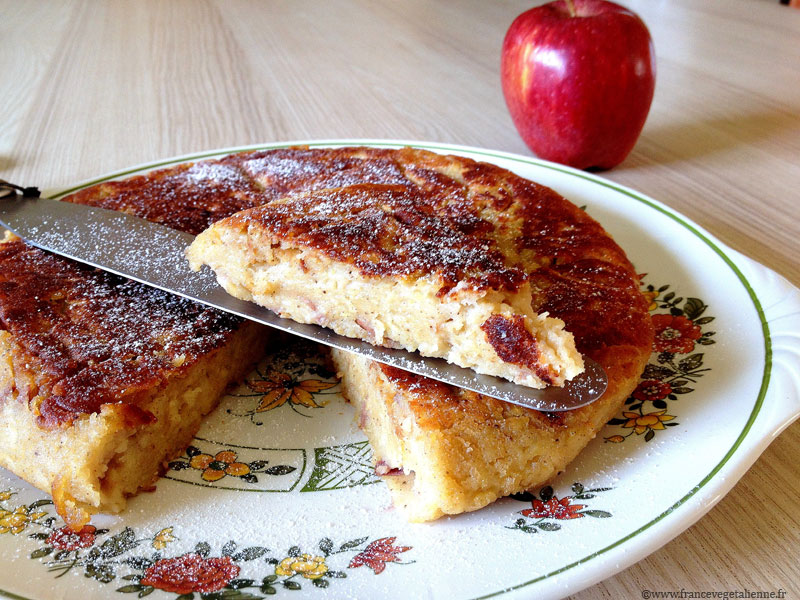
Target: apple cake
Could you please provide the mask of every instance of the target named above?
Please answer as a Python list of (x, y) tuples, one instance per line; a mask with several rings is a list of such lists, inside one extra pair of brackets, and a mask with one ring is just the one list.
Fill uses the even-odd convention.
[[(597, 403), (566, 413), (542, 413), (463, 391), (344, 353), (333, 353), (346, 393), (373, 448), (377, 472), (386, 481), (397, 506), (413, 521), (480, 508), (501, 496), (539, 485), (563, 469), (619, 408), (635, 384), (649, 355), (653, 332), (635, 270), (617, 244), (592, 218), (551, 190), (490, 164), (413, 149), (293, 147), (233, 154), (220, 159), (184, 164), (117, 181), (104, 182), (69, 195), (65, 200), (125, 211), (196, 234), (240, 211), (290, 203), (313, 210), (314, 199), (364, 197), (364, 210), (376, 213), (376, 232), (426, 231), (430, 218), (444, 219), (456, 234), (465, 236), (474, 264), (460, 260), (441, 262), (422, 297), (462, 293), (451, 277), (459, 269), (470, 283), (461, 288), (486, 291), (490, 300), (513, 309), (501, 315), (534, 336), (553, 329), (555, 339), (526, 338), (524, 363), (537, 362), (536, 378), (567, 378), (570, 368), (551, 373), (542, 358), (551, 345), (568, 355), (576, 351), (601, 363), (609, 377), (609, 388)], [(97, 510), (119, 510), (127, 496), (151, 482), (159, 469), (130, 471), (135, 460), (154, 465), (188, 440), (214, 394), (202, 391), (240, 374), (264, 336), (260, 328), (36, 251), (14, 239), (3, 245), (10, 265), (0, 280), (0, 317), (4, 390), (0, 404), (0, 461), (13, 471), (54, 494), (60, 513), (75, 527)], [(130, 317), (140, 311), (125, 302), (144, 303), (165, 319), (163, 333), (152, 335), (145, 349), (118, 328), (98, 329), (103, 309)], [(381, 252), (366, 233), (348, 260), (341, 261), (347, 275), (382, 266), (369, 251)], [(76, 273), (74, 280), (36, 295), (37, 278), (18, 278), (26, 271)], [(394, 345), (397, 341), (376, 323), (354, 321), (372, 340)], [(191, 323), (203, 324), (189, 349), (170, 341)], [(36, 301), (48, 307), (47, 318), (32, 319), (24, 304)], [(411, 210), (402, 209), (410, 196), (431, 199), (431, 207), (417, 201)], [(413, 267), (416, 259), (387, 265), (398, 272)], [(102, 293), (91, 292), (84, 280), (107, 284)], [(86, 294), (85, 301), (63, 304), (62, 296)], [(167, 431), (174, 446), (145, 449), (148, 443), (164, 443)], [(118, 363), (127, 370), (122, 378), (104, 368)], [(187, 427), (171, 418), (180, 412), (193, 420)], [(83, 315), (90, 315), (85, 332), (73, 324)], [(547, 319), (539, 332), (526, 320)], [(105, 344), (109, 355), (91, 354)], [(373, 200), (389, 201), (388, 213)]]

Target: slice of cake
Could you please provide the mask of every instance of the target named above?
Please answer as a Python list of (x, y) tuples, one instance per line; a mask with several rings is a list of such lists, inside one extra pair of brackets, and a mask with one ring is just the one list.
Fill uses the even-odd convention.
[(17, 239), (9, 238), (0, 244), (0, 432), (0, 464), (51, 495), (59, 513), (69, 525), (79, 530), (95, 512), (119, 512), (125, 505), (127, 497), (153, 484), (169, 458), (180, 452), (191, 440), (204, 417), (214, 408), (228, 384), (242, 377), (262, 353), (264, 329), (252, 323), (243, 323), (231, 316), (35, 249)]
[(579, 350), (603, 366), (610, 382), (603, 397), (589, 406), (561, 413), (544, 413), (500, 401), (376, 363), (350, 353), (333, 350), (333, 359), (342, 377), (343, 391), (357, 409), (359, 425), (369, 438), (374, 454), (377, 474), (386, 482), (396, 507), (411, 521), (425, 521), (478, 509), (502, 497), (539, 487), (561, 473), (619, 410), (636, 385), (650, 355), (653, 332), (644, 299), (639, 292), (636, 280), (628, 271), (595, 262), (537, 274), (542, 288), (541, 306), (562, 317), (574, 335)]
[(531, 289), (518, 253), (498, 234), (504, 214), (496, 209), (480, 206), (482, 189), (463, 184), (430, 190), (411, 185), (365, 183), (289, 195), (219, 221), (199, 235), (186, 253), (194, 270), (209, 264), (226, 290), (234, 296), (253, 301), (288, 319), (329, 327), (339, 334), (362, 339), (376, 345), (404, 348), (528, 386), (560, 385), (582, 371), (582, 359), (561, 320), (532, 311)]

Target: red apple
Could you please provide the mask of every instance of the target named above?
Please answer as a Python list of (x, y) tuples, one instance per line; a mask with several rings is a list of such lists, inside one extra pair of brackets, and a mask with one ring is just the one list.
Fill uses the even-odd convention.
[(525, 143), (539, 157), (582, 169), (609, 169), (622, 162), (632, 149), (644, 125), (653, 96), (655, 84), (655, 55), (649, 31), (641, 19), (628, 9), (604, 0), (559, 0), (528, 10), (516, 18), (507, 32), (502, 49), (501, 74), (504, 95), (513, 121)]

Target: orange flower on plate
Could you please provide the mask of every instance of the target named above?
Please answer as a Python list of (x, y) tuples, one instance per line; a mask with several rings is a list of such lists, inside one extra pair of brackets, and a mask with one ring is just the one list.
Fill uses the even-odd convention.
[(365, 565), (371, 568), (376, 575), (384, 572), (387, 562), (399, 562), (398, 554), (412, 549), (410, 547), (393, 545), (397, 537), (389, 537), (376, 540), (372, 542), (361, 552), (354, 557), (347, 568), (354, 568)]
[(213, 456), (203, 453), (192, 456), (189, 463), (191, 467), (203, 471), (202, 476), (203, 480), (211, 482), (217, 481), (228, 475), (237, 477), (241, 477), (249, 474), (251, 470), (248, 464), (237, 461), (237, 454), (230, 450), (219, 452)]
[(655, 328), (654, 349), (659, 352), (688, 353), (694, 349), (696, 340), (700, 338), (702, 334), (701, 328), (683, 315), (675, 316), (668, 314), (658, 314), (652, 316), (652, 321)]
[(155, 535), (151, 544), (154, 549), (161, 550), (165, 549), (168, 544), (171, 543), (177, 539), (173, 534), (173, 527), (166, 527), (161, 530)]
[(22, 505), (11, 511), (0, 508), (0, 534), (9, 533), (16, 535), (25, 530), (30, 523), (47, 515), (47, 512), (33, 512), (26, 506)]
[(298, 574), (307, 579), (313, 580), (321, 578), (328, 572), (328, 568), (325, 562), (325, 558), (321, 556), (315, 556), (305, 553), (298, 556), (290, 556), (283, 559), (275, 568), (275, 574), (279, 576), (285, 576), (290, 577)]
[(652, 312), (658, 308), (657, 304), (656, 299), (659, 295), (658, 291), (653, 290), (651, 291), (643, 291), (642, 294), (648, 301), (648, 311)]
[(632, 394), (633, 397), (642, 401), (654, 401), (663, 399), (673, 392), (672, 387), (669, 383), (657, 380), (645, 380), (640, 382)]
[(255, 412), (265, 412), (281, 406), (289, 402), (295, 405), (300, 405), (310, 408), (317, 408), (321, 407), (314, 401), (314, 394), (334, 387), (337, 384), (311, 379), (299, 381), (284, 373), (275, 373), (270, 378), (259, 381), (248, 381), (247, 386), (255, 392), (264, 393)]
[(560, 520), (567, 520), (584, 517), (580, 512), (586, 505), (575, 504), (571, 504), (571, 497), (567, 496), (560, 499), (554, 496), (545, 502), (538, 499), (532, 500), (532, 508), (520, 512), (525, 516), (532, 518), (550, 518)]
[(207, 558), (195, 553), (190, 553), (174, 558), (160, 559), (148, 568), (140, 581), (141, 585), (149, 586), (172, 593), (186, 595), (196, 592), (203, 594), (207, 594), (219, 591), (223, 588), (233, 579), (239, 575), (240, 569), (229, 556)]
[(621, 426), (625, 428), (633, 428), (636, 434), (641, 434), (653, 430), (661, 430), (665, 429), (664, 422), (672, 420), (676, 416), (665, 414), (667, 410), (659, 410), (642, 415), (632, 412), (623, 412), (623, 416), (629, 420)]
[(67, 527), (63, 527), (52, 532), (48, 537), (46, 542), (55, 549), (71, 551), (89, 547), (95, 543), (97, 529), (91, 525), (86, 525), (80, 531), (76, 532)]

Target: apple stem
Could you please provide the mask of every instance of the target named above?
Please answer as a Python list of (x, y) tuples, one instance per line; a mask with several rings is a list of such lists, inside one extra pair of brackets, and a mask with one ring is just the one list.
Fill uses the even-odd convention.
[(567, 6), (568, 11), (571, 17), (576, 17), (576, 13), (575, 8), (573, 1), (574, 0), (565, 0), (565, 2)]

